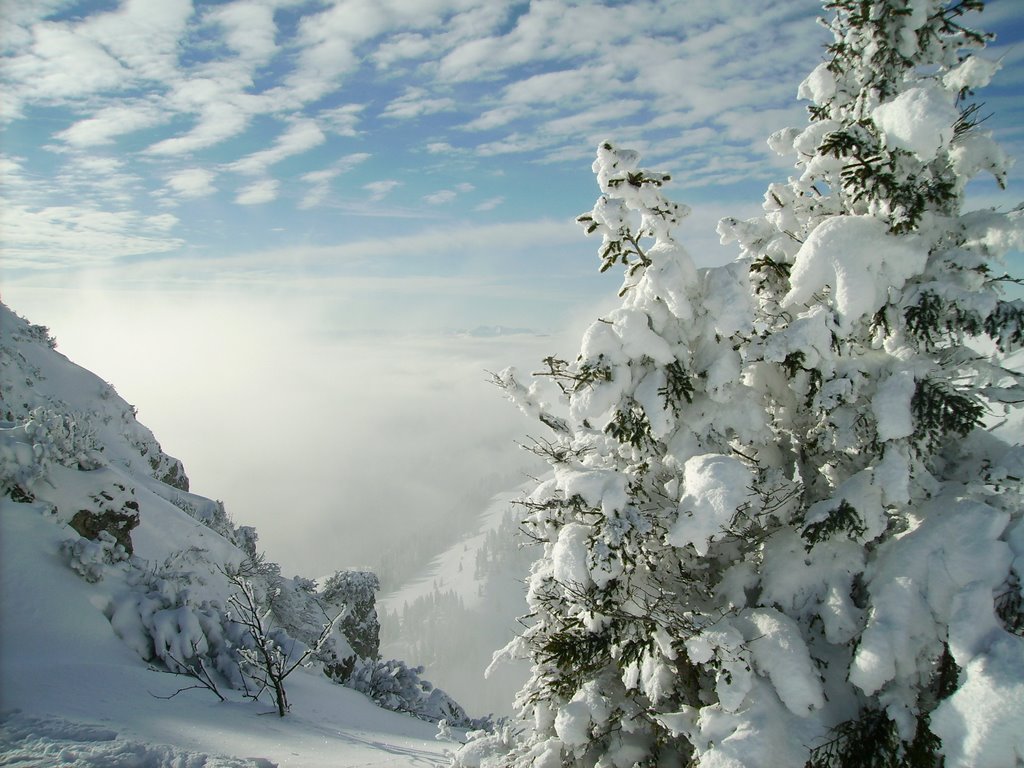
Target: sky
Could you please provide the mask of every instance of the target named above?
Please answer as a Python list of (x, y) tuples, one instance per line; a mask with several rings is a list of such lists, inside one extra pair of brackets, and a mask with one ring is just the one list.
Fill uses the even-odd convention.
[[(373, 552), (417, 527), (436, 524), (465, 489), (521, 471), (515, 442), (528, 427), (487, 383), (486, 372), (513, 362), (527, 368), (547, 354), (573, 355), (579, 329), (614, 299), (619, 279), (597, 274), (596, 242), (585, 238), (572, 219), (590, 208), (597, 193), (590, 166), (595, 146), (604, 139), (642, 151), (645, 165), (672, 173), (671, 196), (694, 209), (678, 235), (700, 265), (725, 262), (736, 254), (718, 245), (714, 225), (721, 216), (756, 216), (766, 184), (786, 179), (792, 162), (769, 151), (765, 138), (776, 129), (807, 122), (796, 87), (821, 58), (828, 34), (815, 20), (821, 8), (810, 0), (700, 0), (608, 2), (457, 0), (0, 0), (0, 294), (15, 311), (52, 328), (63, 353), (115, 384), (170, 452), (182, 457), (198, 491), (224, 499), (238, 522), (260, 526), (268, 553), (297, 570), (373, 560)], [(1012, 155), (1024, 156), (1024, 18), (1018, 0), (993, 0), (976, 24), (999, 35), (986, 54), (1004, 64), (993, 85), (980, 94), (989, 128)], [(990, 179), (972, 185), (972, 203), (1009, 208), (1024, 198), (1020, 165), (1002, 194)], [(493, 325), (530, 332), (495, 335), (458, 333)]]

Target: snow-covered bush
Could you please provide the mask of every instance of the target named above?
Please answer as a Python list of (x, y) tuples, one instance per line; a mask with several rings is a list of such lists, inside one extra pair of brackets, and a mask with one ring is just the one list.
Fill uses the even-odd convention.
[(31, 486), (45, 475), (45, 465), (41, 462), (33, 449), (33, 444), (23, 424), (14, 424), (10, 422), (5, 422), (0, 425), (0, 491), (19, 500), (31, 500), (32, 496), (30, 490)]
[[(455, 768), (482, 768), (489, 765), (500, 764), (504, 756), (513, 751), (521, 734), (512, 722), (506, 719), (489, 729), (483, 729), (468, 731), (462, 747), (450, 753), (451, 765)], [(450, 729), (443, 720), (439, 727), (438, 739), (455, 740)]]
[(71, 414), (53, 409), (40, 407), (33, 410), (24, 426), (26, 434), (32, 442), (35, 455), (42, 464), (50, 462), (71, 468), (87, 470), (96, 468), (101, 465), (94, 427), (89, 418), (82, 414)]
[(193, 549), (182, 552), (151, 569), (136, 569), (130, 572), (126, 589), (114, 596), (106, 613), (116, 634), (144, 660), (158, 662), (170, 671), (183, 674), (201, 673), (217, 679), (231, 688), (245, 688), (237, 649), (244, 644), (244, 633), (229, 622), (214, 576), (216, 572), (205, 551)]
[[(281, 627), (274, 624), (272, 618), (274, 610), (272, 600), (282, 594), (281, 587), (276, 587), (270, 594), (270, 600), (259, 597), (252, 581), (234, 569), (224, 572), (235, 591), (228, 599), (230, 611), (227, 615), (228, 622), (242, 630), (244, 642), (238, 646), (241, 672), (256, 686), (253, 691), (246, 686), (247, 695), (256, 700), (264, 690), (271, 690), (280, 716), (284, 717), (290, 707), (284, 681), (298, 668), (321, 651), (333, 635), (335, 627), (342, 614), (338, 614), (323, 624), (317, 638), (309, 645), (290, 635)], [(298, 585), (302, 592), (303, 583)]]
[(72, 414), (45, 407), (36, 407), (23, 422), (0, 425), (0, 486), (6, 494), (16, 487), (27, 495), (32, 484), (43, 478), (51, 464), (85, 470), (94, 469), (102, 464), (94, 429), (87, 418), (80, 414)]
[(450, 727), (463, 728), (482, 728), (491, 726), (490, 719), (471, 719), (462, 707), (443, 691), (420, 677), (423, 671), (423, 666), (412, 667), (400, 660), (382, 660), (371, 658), (359, 658), (344, 685), (367, 695), (383, 708), (412, 715), (418, 718), (434, 722), (445, 721)]
[(57, 342), (47, 326), (28, 323), (24, 329), (23, 334), (28, 338), (55, 350), (57, 346)]
[(210, 552), (194, 547), (177, 553), (159, 565), (130, 569), (126, 588), (112, 599), (106, 613), (116, 634), (145, 660), (161, 663), (168, 671), (189, 676), (221, 698), (220, 686), (238, 690), (256, 701), (269, 689), (281, 716), (289, 709), (284, 680), (299, 667), (322, 664), (326, 669), (354, 655), (345, 637), (335, 629), (344, 609), (329, 616), (311, 580), (282, 578), (279, 567), (259, 556), (228, 567), (210, 560)]
[[(269, 690), (282, 717), (289, 709), (285, 680), (301, 666), (319, 668), (337, 682), (365, 693), (382, 707), (432, 721), (445, 719), (455, 727), (486, 727), (490, 720), (470, 718), (459, 704), (418, 676), (424, 670), (396, 660), (382, 662), (374, 656), (360, 657), (342, 630), (345, 616), (359, 597), (372, 599), (377, 581), (372, 572), (344, 571), (327, 580), (321, 593), (310, 579), (281, 577), (279, 567), (259, 556), (227, 568), (208, 563), (205, 551), (183, 552), (153, 570), (133, 572), (132, 587), (115, 598), (107, 613), (117, 634), (144, 659), (161, 662), (169, 671), (190, 676), (220, 697), (219, 685), (239, 690), (254, 700)], [(227, 583), (229, 587), (222, 600), (216, 597)]]
[(176, 507), (222, 536), (240, 549), (250, 560), (257, 557), (258, 533), (254, 527), (235, 524), (222, 501), (210, 499), (191, 493), (172, 484), (162, 489), (158, 488), (154, 491)]
[[(621, 306), (588, 328), (575, 361), (548, 357), (546, 376), (526, 386), (509, 369), (497, 377), (510, 399), (552, 430), (536, 447), (553, 471), (526, 501), (525, 527), (544, 548), (528, 582), (529, 628), (509, 649), (527, 649), (534, 671), (517, 702), (527, 734), (504, 757), (482, 757), (484, 765), (603, 767), (687, 763), (711, 766), (936, 766), (1011, 765), (1024, 760), (1024, 641), (1012, 616), (1024, 554), (1019, 453), (983, 430), (981, 415), (1020, 400), (1022, 378), (986, 349), (1020, 346), (1021, 305), (1001, 297), (1002, 253), (1024, 242), (1020, 213), (962, 212), (964, 185), (981, 170), (1002, 178), (1005, 158), (979, 126), (966, 97), (998, 68), (975, 55), (985, 37), (963, 26), (963, 14), (982, 5), (974, 0), (834, 0), (830, 54), (799, 89), (812, 102), (810, 126), (774, 133), (771, 146), (796, 158), (797, 175), (766, 192), (763, 217), (722, 220), (719, 232), (743, 251), (735, 264), (699, 271), (672, 234), (685, 209), (662, 196), (667, 175), (640, 169), (637, 155), (602, 143), (594, 165), (602, 195), (580, 223), (602, 237), (601, 268), (625, 267)], [(560, 388), (560, 403), (550, 404), (546, 381)]]
[(348, 609), (340, 625), (353, 651), (361, 658), (377, 659), (379, 655), (380, 637), (380, 627), (376, 607), (376, 593), (380, 588), (380, 582), (376, 574), (370, 571), (348, 570), (336, 572), (324, 582), (320, 595), (326, 604), (339, 607), (347, 605)]
[[(142, 469), (151, 476), (175, 488), (188, 491), (188, 480), (180, 461), (165, 454), (151, 432), (138, 422), (136, 409), (118, 396), (111, 385), (74, 365), (54, 350), (55, 343), (45, 327), (31, 324), (0, 303), (0, 419), (17, 424), (32, 423), (33, 443), (43, 446), (46, 460), (71, 468), (94, 469), (112, 460)], [(101, 445), (114, 448), (114, 456), (100, 453)], [(50, 386), (48, 378), (53, 376), (55, 386)]]
[(124, 562), (130, 557), (125, 549), (112, 534), (105, 530), (101, 530), (95, 539), (91, 540), (83, 537), (66, 539), (61, 545), (60, 550), (69, 566), (87, 581), (94, 583), (104, 579), (104, 566)]

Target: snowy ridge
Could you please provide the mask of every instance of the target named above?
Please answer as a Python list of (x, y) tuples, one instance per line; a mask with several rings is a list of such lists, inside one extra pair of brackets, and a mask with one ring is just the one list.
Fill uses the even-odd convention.
[[(237, 654), (252, 641), (241, 633), (227, 608), (237, 588), (227, 575), (244, 571), (259, 600), (266, 600), (270, 635), (290, 658), (311, 646), (332, 612), (340, 611), (346, 596), (321, 594), (308, 579), (286, 577), (256, 554), (256, 531), (232, 524), (221, 503), (190, 493), (181, 462), (163, 453), (151, 432), (135, 420), (134, 411), (107, 383), (56, 353), (44, 327), (33, 326), (0, 304), (0, 678), (0, 765), (29, 765), (257, 768), (273, 766), (437, 765), (449, 745), (435, 740), (436, 724), (379, 708), (368, 696), (328, 679), (357, 658), (338, 624), (310, 660), (287, 678), (288, 716), (277, 718), (273, 697), (245, 697), (249, 669)], [(185, 673), (187, 669), (207, 669), (223, 700)], [(70, 526), (90, 524), (105, 526), (90, 539)], [(425, 700), (458, 708), (439, 690)]]
[(540, 336), (547, 335), (530, 328), (495, 325), (491, 326), (479, 326), (469, 329), (458, 329), (452, 333), (456, 336), (462, 336), (474, 338), (493, 338), (514, 335), (521, 335)]

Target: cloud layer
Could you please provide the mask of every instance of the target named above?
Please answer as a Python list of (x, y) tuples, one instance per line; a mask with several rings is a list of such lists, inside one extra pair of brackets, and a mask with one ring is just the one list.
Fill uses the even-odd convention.
[[(267, 290), (236, 291), (205, 288), (141, 294), (108, 285), (78, 286), (59, 310), (47, 312), (61, 352), (113, 383), (120, 394), (139, 407), (141, 421), (154, 430), (165, 450), (183, 458), (194, 491), (223, 500), (236, 523), (258, 526), (261, 548), (290, 572), (313, 576), (350, 566), (375, 565), (378, 553), (400, 539), (440, 524), (472, 489), (488, 486), (495, 492), (518, 483), (529, 460), (516, 444), (527, 423), (487, 380), (486, 370), (517, 362), (527, 367), (552, 350), (553, 339), (528, 337), (481, 339), (462, 336), (378, 334), (370, 338), (337, 333), (351, 308)], [(19, 309), (31, 319), (36, 315), (33, 295), (22, 294)]]
[[(246, 239), (223, 235), (236, 227), (252, 228), (251, 210), (260, 206), (267, 229), (309, 229), (311, 211), (341, 211), (331, 227), (316, 221), (317, 239), (345, 240), (368, 204), (389, 202), (383, 214), (428, 219), (460, 213), (522, 219), (574, 213), (564, 202), (587, 184), (586, 171), (594, 144), (608, 137), (643, 150), (647, 162), (672, 170), (689, 196), (711, 203), (721, 193), (787, 172), (764, 146), (768, 132), (806, 119), (793, 97), (798, 83), (820, 57), (825, 34), (813, 19), (821, 11), (814, 0), (751, 4), (743, 0), (725, 0), (712, 4), (674, 0), (579, 3), (561, 0), (506, 5), (482, 0), (334, 0), (313, 4), (282, 0), (240, 0), (214, 5), (182, 0), (87, 1), (74, 6), (49, 1), (15, 4), (2, 22), (4, 63), (0, 71), (5, 129), (3, 202), (25, 207), (29, 215), (4, 235), (23, 266), (64, 267), (79, 265), (77, 249), (61, 247), (48, 254), (37, 244), (71, 239), (82, 221), (89, 248), (101, 248), (109, 232), (109, 259), (235, 245)], [(1020, 123), (1021, 55), (1014, 43), (1013, 0), (993, 0), (984, 20), (1002, 29), (1005, 89), (994, 94), (1006, 121), (990, 123), (1012, 144), (1021, 145)], [(140, 230), (139, 226), (161, 210), (181, 208), (189, 232)], [(83, 159), (94, 161), (87, 184), (75, 176), (81, 194), (71, 194), (63, 180), (81, 170)], [(218, 214), (201, 223), (194, 214), (215, 208)], [(109, 215), (110, 226), (93, 226), (99, 212)]]

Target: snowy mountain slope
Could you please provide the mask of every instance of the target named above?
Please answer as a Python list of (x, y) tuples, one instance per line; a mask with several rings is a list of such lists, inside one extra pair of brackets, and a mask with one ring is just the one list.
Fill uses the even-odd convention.
[(524, 496), (526, 485), (494, 496), (480, 512), (475, 528), (431, 561), (427, 568), (400, 588), (382, 596), (377, 603), (381, 617), (384, 654), (416, 659), (426, 667), (426, 674), (473, 711), (508, 715), (515, 695), (529, 674), (526, 662), (501, 662), (486, 678), (484, 674), (494, 655), (521, 629), (516, 620), (526, 610), (524, 581), (537, 551), (517, 534), (520, 511), (511, 502)]
[(188, 481), (180, 461), (163, 453), (152, 432), (135, 419), (135, 409), (118, 396), (111, 385), (89, 371), (74, 365), (55, 350), (55, 343), (44, 326), (28, 323), (0, 303), (0, 331), (3, 335), (0, 362), (0, 391), (2, 398), (0, 418), (10, 421), (26, 418), (31, 411), (40, 408), (79, 416), (79, 429), (90, 432), (94, 443), (102, 446), (106, 461), (121, 466), (141, 476), (154, 477), (175, 488), (188, 491)]
[(512, 501), (521, 496), (523, 488), (495, 495), (480, 513), (477, 519), (477, 530), (466, 535), (432, 560), (425, 570), (397, 589), (381, 596), (377, 605), (383, 610), (395, 611), (403, 605), (428, 596), (437, 589), (456, 592), (467, 609), (477, 608), (483, 600), (482, 590), (486, 582), (485, 576), (477, 573), (473, 566), (477, 555), (485, 546), (489, 532), (498, 530), (510, 509)]
[[(350, 766), (369, 764), (424, 766), (438, 764), (444, 747), (433, 740), (435, 725), (376, 708), (364, 695), (332, 683), (321, 676), (300, 671), (289, 686), (292, 714), (278, 719), (269, 703), (254, 704), (232, 696), (223, 704), (203, 690), (186, 691), (170, 699), (160, 699), (192, 683), (188, 679), (147, 669), (133, 650), (117, 639), (100, 608), (110, 599), (117, 580), (107, 578), (95, 585), (84, 581), (65, 565), (57, 551), (69, 532), (47, 520), (38, 505), (17, 504), (6, 498), (0, 507), (0, 602), (4, 627), (0, 633), (0, 710), (4, 711), (0, 734), (0, 765), (31, 764), (58, 749), (77, 755), (68, 765), (108, 766), (121, 751), (140, 757), (135, 766), (163, 766), (187, 754), (257, 756), (265, 761), (237, 765)], [(183, 765), (232, 765), (193, 758)], [(187, 537), (176, 525), (164, 528)], [(211, 536), (203, 535), (203, 544), (211, 544)], [(148, 549), (140, 540), (139, 551)]]
[[(324, 672), (353, 654), (346, 637), (335, 627), (309, 667), (300, 667), (286, 680), (290, 714), (277, 718), (273, 697), (246, 698), (240, 649), (253, 646), (228, 613), (237, 588), (226, 575), (242, 569), (259, 598), (266, 601), (273, 640), (293, 656), (310, 646), (326, 620), (321, 604), (336, 610), (306, 579), (287, 579), (255, 554), (255, 531), (233, 525), (220, 504), (189, 492), (181, 462), (164, 455), (150, 431), (135, 421), (133, 409), (104, 382), (54, 351), (44, 328), (31, 325), (0, 305), (0, 702), (0, 765), (271, 766), (437, 765), (449, 745), (435, 740), (436, 724), (379, 709), (367, 696), (328, 680)], [(224, 701), (189, 677), (168, 670), (202, 669), (205, 663)], [(90, 524), (105, 526), (92, 540), (79, 535)]]

